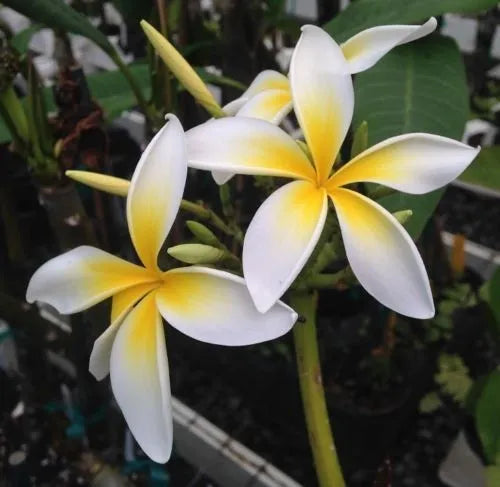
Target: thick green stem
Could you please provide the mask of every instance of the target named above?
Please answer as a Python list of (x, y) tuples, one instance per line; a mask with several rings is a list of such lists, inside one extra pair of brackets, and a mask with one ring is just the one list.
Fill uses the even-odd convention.
[(318, 481), (320, 487), (345, 487), (345, 484), (336, 451), (330, 425), (323, 387), (316, 330), (317, 293), (294, 292), (291, 296), (291, 306), (305, 319), (305, 323), (297, 323), (294, 328), (294, 337), (299, 379), (300, 383), (303, 406), (308, 431), (309, 441), (313, 455)]

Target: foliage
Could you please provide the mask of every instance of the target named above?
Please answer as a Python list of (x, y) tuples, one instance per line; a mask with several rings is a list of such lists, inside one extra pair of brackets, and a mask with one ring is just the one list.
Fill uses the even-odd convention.
[(500, 371), (497, 370), (491, 373), (487, 381), (477, 402), (475, 418), (477, 430), (482, 443), (485, 456), (490, 464), (500, 464), (500, 423), (498, 414), (500, 410)]
[[(468, 115), (468, 91), (463, 62), (458, 48), (452, 40), (436, 36), (418, 42), (401, 46), (388, 54), (372, 68), (366, 72), (357, 75), (355, 83), (355, 97), (356, 101), (353, 126), (358, 127), (362, 121), (367, 121), (369, 127), (368, 142), (372, 145), (389, 137), (410, 132), (427, 132), (457, 139), (461, 139)], [(411, 195), (398, 192), (382, 198), (378, 201), (391, 212), (409, 208), (414, 214), (407, 225), (407, 230), (414, 238), (418, 237), (442, 196), (443, 189), (424, 195)]]
[(93, 41), (113, 58), (115, 51), (105, 35), (90, 23), (87, 17), (77, 12), (68, 5), (63, 0), (4, 0), (3, 4), (10, 7), (37, 22), (56, 29), (81, 35)]
[(453, 400), (462, 405), (464, 404), (473, 382), (469, 374), (469, 370), (460, 356), (456, 355), (441, 354), (438, 361), (438, 372), (434, 378), (436, 382), (440, 387), (443, 393), (450, 396)]
[(418, 0), (358, 0), (353, 2), (342, 12), (325, 25), (324, 29), (328, 32), (339, 42), (344, 42), (352, 36), (365, 29), (379, 25), (400, 24), (411, 24), (425, 20), (432, 16), (437, 16), (448, 12), (459, 13), (471, 13), (480, 12), (498, 5), (496, 0)]
[(484, 147), (475, 160), (464, 172), (459, 178), (459, 180), (468, 183), (473, 184), (498, 191), (500, 191), (500, 146)]

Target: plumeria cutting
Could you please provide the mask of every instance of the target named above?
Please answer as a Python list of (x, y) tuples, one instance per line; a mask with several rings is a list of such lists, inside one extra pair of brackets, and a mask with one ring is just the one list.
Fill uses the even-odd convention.
[[(311, 155), (312, 163), (296, 142), (280, 128), (266, 121), (243, 117), (212, 120), (187, 132), (187, 141), (189, 165), (194, 168), (244, 174), (281, 176), (298, 180), (279, 188), (259, 208), (246, 233), (243, 251), (243, 270), (248, 287), (258, 309), (264, 313), (283, 295), (301, 271), (315, 247), (324, 226), (330, 197), (337, 213), (348, 261), (355, 275), (366, 290), (384, 305), (402, 314), (418, 318), (428, 318), (434, 315), (434, 306), (428, 278), (421, 258), (411, 238), (393, 216), (378, 204), (353, 189), (359, 182), (375, 182), (407, 193), (420, 194), (437, 189), (457, 177), (472, 161), (479, 150), (448, 138), (422, 133), (407, 134), (390, 138), (366, 150), (332, 174), (332, 168), (352, 120), (354, 101), (351, 73), (353, 69), (340, 47), (320, 28), (311, 25), (302, 27), (302, 35), (293, 53), (289, 76), (294, 109)], [(367, 56), (366, 66), (374, 60)]]
[[(293, 310), (280, 301), (264, 315), (257, 311), (242, 278), (224, 271), (198, 266), (171, 269), (165, 272), (158, 267), (158, 255), (178, 212), (186, 180), (187, 166), (185, 135), (178, 119), (170, 114), (169, 121), (153, 139), (141, 157), (128, 188), (126, 212), (131, 239), (143, 266), (135, 265), (96, 248), (85, 246), (74, 249), (49, 261), (37, 270), (30, 281), (27, 293), (28, 302), (41, 301), (51, 305), (64, 314), (80, 312), (107, 298), (112, 297), (111, 324), (96, 341), (91, 355), (89, 369), (98, 380), (103, 379), (109, 372), (114, 395), (135, 438), (146, 453), (156, 462), (166, 462), (170, 456), (172, 445), (172, 422), (168, 365), (162, 317), (176, 329), (197, 340), (222, 345), (248, 345), (276, 338), (290, 330), (298, 317)], [(123, 191), (118, 179), (116, 190)]]

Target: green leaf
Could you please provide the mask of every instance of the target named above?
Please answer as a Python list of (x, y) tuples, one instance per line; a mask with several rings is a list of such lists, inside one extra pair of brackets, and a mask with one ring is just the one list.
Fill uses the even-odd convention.
[(491, 147), (487, 147), (482, 149), (474, 161), (459, 178), (460, 181), (481, 186), (487, 188), (500, 191), (500, 146), (495, 146)]
[(11, 141), (12, 139), (10, 132), (7, 127), (2, 117), (0, 117), (0, 144), (3, 144)]
[(487, 467), (485, 472), (486, 476), (486, 487), (496, 487), (500, 486), (500, 466), (489, 466)]
[(138, 24), (140, 20), (149, 18), (151, 11), (153, 7), (153, 0), (112, 0), (112, 2), (120, 12), (126, 21), (130, 24), (136, 23)]
[[(114, 71), (104, 71), (87, 76), (87, 82), (92, 95), (103, 109), (107, 120), (111, 121), (125, 111), (137, 105), (137, 100), (126, 79), (120, 71), (116, 70)], [(139, 62), (128, 66), (136, 81), (146, 98), (150, 96), (151, 85), (148, 65), (144, 63)]]
[(93, 41), (107, 53), (112, 57), (116, 56), (116, 52), (105, 35), (90, 23), (86, 17), (73, 9), (62, 0), (3, 0), (2, 4), (11, 8), (28, 17), (34, 21), (55, 29), (59, 29), (81, 35)]
[[(370, 146), (387, 138), (404, 133), (425, 132), (449, 137), (460, 140), (468, 117), (468, 91), (462, 57), (454, 41), (436, 35), (418, 42), (401, 46), (387, 54), (379, 63), (366, 72), (357, 75), (355, 82), (355, 96), (356, 102), (353, 126), (358, 127), (362, 121), (367, 121), (369, 129), (368, 140)], [(443, 193), (442, 189), (425, 195), (410, 195), (397, 192), (377, 200), (392, 213), (404, 209), (411, 209), (414, 214), (406, 226), (412, 238), (417, 238), (436, 207)]]
[(480, 12), (497, 5), (497, 0), (375, 0), (358, 0), (349, 5), (346, 9), (324, 25), (324, 29), (334, 37), (337, 42), (343, 42), (364, 29), (381, 25), (418, 23), (426, 20), (432, 16), (437, 16), (446, 13), (471, 13)]
[(475, 416), (476, 426), (483, 447), (483, 451), (490, 464), (495, 462), (500, 453), (500, 371), (497, 370), (491, 373), (483, 389), (480, 397), (477, 403)]
[(9, 40), (10, 45), (20, 54), (24, 54), (27, 52), (29, 44), (33, 35), (40, 30), (42, 26), (38, 24), (33, 24), (25, 29), (19, 32), (15, 35)]

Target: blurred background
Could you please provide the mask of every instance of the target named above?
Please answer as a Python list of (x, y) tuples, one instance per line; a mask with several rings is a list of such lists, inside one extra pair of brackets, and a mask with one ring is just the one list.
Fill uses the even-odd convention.
[[(448, 189), (417, 197), (395, 193), (379, 195), (378, 201), (392, 211), (413, 210), (406, 228), (417, 241), (432, 282), (437, 312), (432, 320), (420, 321), (398, 316), (373, 300), (354, 282), (321, 292), (318, 327), (325, 389), (338, 451), (348, 486), (500, 487), (500, 478), (500, 172), (500, 9), (490, 0), (154, 0), (8, 0), (0, 4), (0, 486), (156, 486), (193, 487), (316, 486), (316, 480), (304, 422), (291, 337), (256, 346), (231, 349), (193, 341), (168, 327), (167, 336), (175, 424), (174, 455), (167, 465), (156, 464), (147, 458), (135, 443), (113, 399), (108, 379), (97, 383), (87, 370), (92, 343), (108, 325), (109, 302), (68, 318), (46, 306), (28, 305), (24, 299), (28, 278), (46, 260), (78, 245), (90, 244), (129, 258), (133, 257), (124, 214), (124, 199), (75, 185), (63, 176), (66, 169), (92, 170), (129, 179), (146, 144), (163, 123), (165, 113), (176, 112), (186, 130), (210, 118), (154, 55), (138, 23), (146, 18), (169, 38), (223, 104), (239, 97), (259, 72), (271, 68), (285, 73), (302, 24), (322, 25), (339, 43), (374, 25), (421, 23), (435, 15), (440, 25), (433, 36), (396, 48), (370, 70), (355, 76), (355, 109), (353, 131), (364, 121), (368, 122), (368, 145), (405, 132), (431, 132), (483, 147), (479, 157)], [(208, 173), (190, 171), (186, 195), (246, 227), (260, 202), (279, 182), (262, 178), (235, 177), (228, 185), (222, 198)], [(196, 240), (179, 220), (169, 243)], [(283, 129), (300, 138), (293, 114), (282, 123)]]

